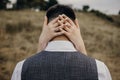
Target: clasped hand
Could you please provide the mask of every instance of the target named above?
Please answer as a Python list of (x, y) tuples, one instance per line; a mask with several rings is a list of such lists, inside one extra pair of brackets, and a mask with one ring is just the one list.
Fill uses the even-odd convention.
[(87, 54), (83, 40), (80, 32), (80, 28), (78, 22), (78, 21), (76, 18), (75, 21), (72, 21), (70, 18), (63, 14), (64, 15), (59, 15), (59, 16), (48, 23), (48, 20), (46, 16), (45, 17), (44, 23), (43, 25), (43, 29), (39, 38), (38, 51), (39, 52), (45, 49), (47, 45), (50, 40), (57, 36), (64, 35), (72, 42), (77, 50), (82, 53), (86, 55), (87, 55)]

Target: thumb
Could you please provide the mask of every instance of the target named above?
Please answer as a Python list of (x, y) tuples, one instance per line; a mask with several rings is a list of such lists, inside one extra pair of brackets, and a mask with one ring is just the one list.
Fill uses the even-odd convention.
[(42, 25), (46, 26), (48, 22), (48, 19), (46, 15), (44, 19), (44, 24)]

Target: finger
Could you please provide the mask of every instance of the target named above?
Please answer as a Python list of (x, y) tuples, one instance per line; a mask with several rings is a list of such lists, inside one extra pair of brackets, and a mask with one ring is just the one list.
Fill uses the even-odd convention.
[(73, 27), (75, 25), (73, 21), (69, 18), (67, 17), (65, 20), (71, 24)]
[(61, 27), (60, 29), (61, 33), (67, 35), (65, 36), (69, 36), (69, 33), (63, 29)]
[(67, 20), (70, 24), (75, 25), (73, 21), (68, 17), (64, 14), (61, 15), (66, 19), (64, 20)]
[(61, 15), (59, 15), (59, 19), (63, 19), (64, 20), (63, 16)]
[(62, 15), (59, 15), (60, 22), (61, 21), (64, 25), (65, 21), (65, 17), (64, 19)]
[(59, 32), (53, 33), (56, 35), (54, 36), (59, 36), (65, 34), (61, 31)]
[(58, 27), (59, 25), (58, 21), (57, 23), (53, 24), (53, 27)]
[(61, 30), (59, 29), (61, 28), (58, 27), (54, 28), (55, 33), (56, 32), (59, 32)]
[(63, 28), (65, 26), (63, 25), (59, 26), (58, 26), (54, 28), (55, 33), (56, 32), (60, 31), (60, 28)]
[(61, 28), (64, 28), (65, 25), (64, 24), (57, 27)]
[(65, 23), (65, 27), (66, 26), (69, 28), (73, 28), (73, 26), (69, 23), (67, 23), (69, 22)]
[(60, 17), (58, 17), (54, 19), (49, 23), (52, 24), (53, 24), (57, 22), (59, 18)]
[(62, 14), (62, 16), (64, 19), (68, 17), (64, 14)]
[(58, 23), (61, 25), (63, 25), (63, 22), (59, 20), (58, 19)]
[(68, 28), (68, 26), (66, 26), (64, 27), (65, 31), (70, 32), (71, 30), (72, 29)]
[(53, 31), (58, 32), (61, 30), (59, 28), (54, 28), (56, 29)]
[(45, 16), (43, 25), (46, 26), (48, 22), (48, 20), (47, 16)]
[(79, 28), (79, 26), (78, 19), (75, 19), (75, 23), (78, 28)]

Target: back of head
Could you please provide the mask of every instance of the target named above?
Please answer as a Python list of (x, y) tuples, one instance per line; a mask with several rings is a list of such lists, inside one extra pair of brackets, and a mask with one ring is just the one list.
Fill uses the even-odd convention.
[(55, 5), (51, 7), (47, 10), (46, 15), (48, 19), (48, 23), (52, 20), (60, 15), (64, 14), (70, 18), (70, 19), (74, 21), (76, 18), (75, 14), (73, 10), (73, 9), (68, 6), (62, 5), (56, 4), (58, 5)]

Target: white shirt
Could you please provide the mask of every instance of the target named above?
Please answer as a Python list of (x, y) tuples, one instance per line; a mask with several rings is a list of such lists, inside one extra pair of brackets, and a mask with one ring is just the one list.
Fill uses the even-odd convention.
[[(53, 41), (49, 42), (45, 50), (46, 51), (60, 51), (58, 52), (65, 51), (66, 52), (77, 51), (74, 47), (72, 43), (68, 41)], [(98, 72), (98, 79), (101, 80), (112, 80), (110, 73), (106, 65), (102, 62), (96, 59), (97, 68)], [(22, 67), (25, 60), (22, 61), (19, 62), (19, 64), (18, 62), (14, 70), (11, 80), (21, 80), (21, 77)]]

